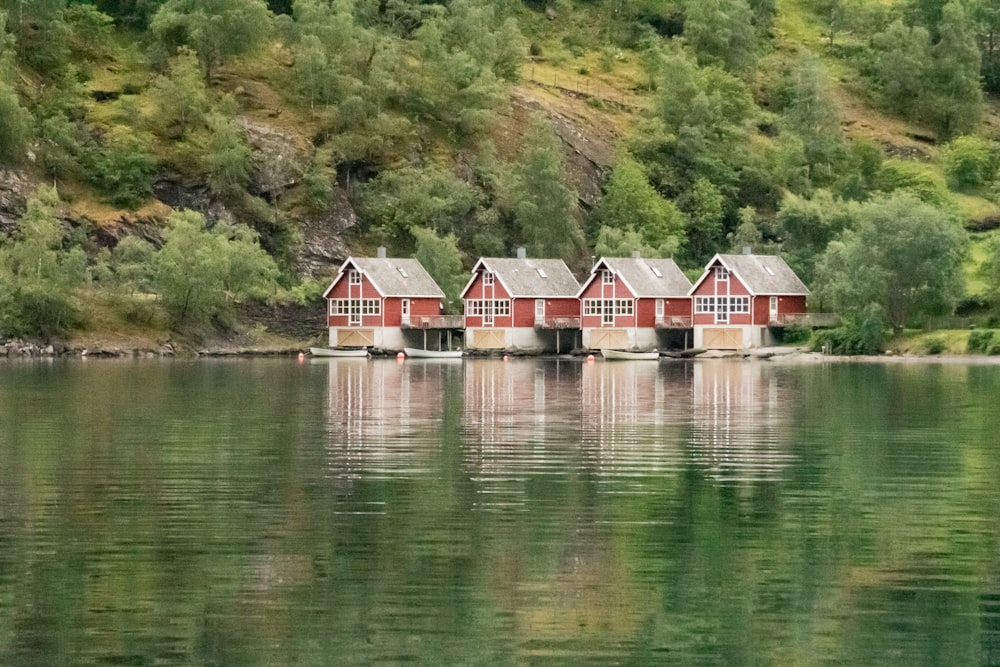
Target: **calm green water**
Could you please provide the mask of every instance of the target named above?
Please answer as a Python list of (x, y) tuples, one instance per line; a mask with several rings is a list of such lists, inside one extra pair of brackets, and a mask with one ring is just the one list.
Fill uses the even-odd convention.
[(385, 664), (1000, 665), (1000, 366), (837, 364), (798, 365), (735, 361), (585, 363), (579, 360), (437, 361), (284, 360), (8, 362), (0, 364), (0, 665), (284, 665)]

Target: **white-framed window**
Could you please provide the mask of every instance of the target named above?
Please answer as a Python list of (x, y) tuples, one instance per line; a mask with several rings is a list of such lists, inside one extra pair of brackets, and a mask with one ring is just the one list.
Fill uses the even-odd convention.
[(613, 314), (623, 316), (632, 316), (634, 312), (634, 302), (629, 299), (596, 299), (591, 298), (583, 300), (583, 314), (592, 316)]
[(606, 285), (610, 285), (614, 284), (614, 273), (609, 270), (602, 270), (602, 284)]
[(486, 316), (510, 316), (510, 300), (473, 299), (466, 302), (466, 311), (469, 316), (481, 317)]
[(348, 274), (349, 284), (352, 285), (361, 285), (362, 283), (361, 275), (360, 271), (354, 270), (349, 270)]
[(351, 315), (377, 316), (381, 314), (381, 301), (378, 299), (330, 299), (330, 315), (334, 316)]
[(732, 296), (728, 297), (722, 296), (699, 296), (695, 298), (695, 314), (727, 313), (746, 314), (750, 312), (750, 301), (749, 296)]
[(484, 286), (490, 286), (494, 285), (494, 274), (489, 271), (484, 271), (482, 277)]
[(729, 271), (726, 267), (718, 266), (715, 270), (717, 282), (725, 282), (729, 280)]

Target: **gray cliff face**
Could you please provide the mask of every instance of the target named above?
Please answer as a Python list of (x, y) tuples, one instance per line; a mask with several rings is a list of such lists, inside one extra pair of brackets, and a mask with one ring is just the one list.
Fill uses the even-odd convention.
[[(332, 183), (332, 194), (325, 209), (316, 212), (298, 204), (296, 190), (316, 151), (310, 140), (258, 121), (243, 119), (239, 126), (253, 153), (253, 170), (247, 192), (284, 211), (298, 231), (300, 240), (293, 266), (299, 277), (309, 277), (322, 282), (332, 278), (343, 261), (352, 253), (347, 241), (360, 222), (351, 198), (348, 183)], [(578, 193), (580, 210), (585, 215), (599, 203), (604, 182), (613, 162), (613, 147), (618, 139), (607, 129), (565, 108), (553, 108), (534, 96), (535, 91), (523, 88), (515, 91), (511, 105), (501, 118), (494, 136), (499, 152), (509, 159), (515, 159), (523, 147), (525, 129), (532, 113), (546, 113), (563, 143), (569, 175)], [(205, 183), (172, 171), (164, 171), (153, 185), (153, 198), (160, 206), (144, 206), (141, 213), (123, 210), (118, 218), (99, 222), (70, 216), (64, 220), (72, 227), (83, 226), (92, 232), (98, 245), (111, 248), (128, 235), (137, 235), (159, 246), (162, 226), (170, 210), (190, 209), (202, 213), (210, 225), (219, 222), (241, 223), (240, 214), (213, 194)], [(26, 209), (26, 202), (41, 182), (38, 175), (26, 169), (0, 168), (0, 237), (12, 235)], [(464, 166), (460, 158), (455, 169), (461, 171)]]
[(17, 229), (18, 222), (25, 212), (27, 199), (36, 188), (36, 184), (31, 181), (26, 174), (16, 170), (0, 168), (0, 234), (7, 236)]

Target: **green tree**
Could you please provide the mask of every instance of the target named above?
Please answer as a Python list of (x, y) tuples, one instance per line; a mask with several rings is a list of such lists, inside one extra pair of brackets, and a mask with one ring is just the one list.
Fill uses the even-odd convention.
[(168, 56), (181, 46), (188, 46), (196, 53), (201, 63), (206, 81), (210, 81), (214, 70), (227, 58), (252, 52), (269, 37), (272, 17), (264, 0), (166, 0), (153, 17), (149, 30)]
[(818, 59), (813, 56), (805, 56), (790, 74), (788, 84), (788, 103), (782, 111), (782, 121), (785, 128), (795, 132), (803, 142), (805, 156), (810, 167), (810, 179), (815, 184), (823, 184), (831, 179), (842, 156), (843, 149), (840, 126), (840, 119), (827, 72)]
[(495, 3), (489, 0), (454, 0), (448, 3), (448, 13), (444, 36), (451, 48), (460, 48), (470, 53), (481, 66), (488, 67), (496, 77), (511, 81), (519, 81), (521, 68), (526, 50), (525, 40), (518, 27), (516, 20), (510, 17), (504, 18), (500, 16)]
[(570, 184), (560, 142), (544, 117), (537, 115), (531, 119), (526, 136), (526, 149), (519, 162), (512, 169), (510, 182), (506, 183), (504, 196), (519, 233), (533, 256), (561, 258), (568, 261), (583, 254), (583, 234), (578, 220), (577, 193)]
[(5, 13), (0, 9), (0, 162), (17, 162), (23, 159), (31, 134), (32, 118), (30, 112), (21, 106), (14, 82), (14, 55), (15, 41), (13, 36), (8, 37), (6, 32), (7, 18)]
[(879, 189), (885, 155), (880, 146), (873, 141), (865, 139), (857, 139), (849, 143), (837, 180), (833, 186), (833, 190), (841, 197), (847, 200), (861, 201)]
[(314, 35), (305, 35), (295, 49), (295, 61), (292, 68), (290, 81), (297, 95), (308, 102), (310, 110), (314, 111), (318, 104), (327, 104), (334, 100), (334, 86), (331, 80), (332, 69), (329, 62), (326, 51), (318, 37)]
[(92, 158), (94, 163), (90, 179), (107, 195), (110, 202), (117, 206), (133, 208), (141, 204), (152, 192), (152, 186), (157, 169), (157, 162), (151, 150), (149, 139), (136, 133), (131, 128), (122, 125), (115, 125), (107, 132), (101, 151), (95, 151)]
[(730, 242), (730, 251), (738, 253), (748, 248), (757, 253), (765, 254), (763, 233), (760, 228), (756, 210), (752, 207), (748, 206), (740, 209), (738, 215), (740, 223), (736, 229), (731, 235)]
[(946, 138), (974, 131), (983, 117), (984, 105), (981, 84), (981, 55), (976, 41), (975, 26), (966, 12), (963, 2), (952, 0), (942, 8), (942, 19), (938, 26), (940, 37), (932, 51), (932, 64), (929, 72), (930, 86), (928, 98), (925, 102), (930, 120), (940, 136)]
[(979, 43), (981, 52), (983, 83), (984, 90), (990, 93), (1000, 92), (1000, 0), (982, 0), (972, 3), (969, 7), (978, 29)]
[(78, 246), (67, 250), (63, 249), (64, 234), (57, 215), (58, 197), (54, 188), (42, 187), (27, 201), (27, 209), (14, 236), (0, 246), (0, 282), (5, 286), (0, 292), (0, 333), (11, 335), (39, 335), (46, 338), (61, 333), (74, 326), (79, 320), (79, 312), (74, 303), (74, 291), (86, 281), (86, 255)]
[(919, 117), (920, 101), (924, 99), (931, 66), (931, 45), (929, 32), (923, 27), (906, 25), (898, 19), (884, 31), (875, 35), (872, 40), (873, 60), (870, 68), (874, 85), (884, 107), (912, 119)]
[(7, 163), (20, 162), (24, 157), (31, 135), (32, 118), (30, 112), (21, 106), (16, 90), (8, 81), (0, 64), (0, 163)]
[(461, 302), (460, 295), (468, 273), (463, 269), (462, 256), (458, 248), (456, 235), (449, 233), (441, 237), (431, 229), (415, 227), (412, 231), (416, 244), (415, 258), (420, 262), (445, 293), (445, 308), (447, 313), (461, 313)]
[(407, 91), (403, 98), (407, 107), (420, 117), (441, 124), (464, 138), (485, 130), (504, 100), (503, 90), (493, 70), (480, 62), (463, 46), (449, 44), (446, 36), (447, 20), (435, 18), (424, 22), (414, 34), (416, 57), (410, 60), (404, 80)]
[(684, 216), (673, 203), (662, 198), (651, 185), (641, 164), (629, 155), (623, 155), (616, 163), (595, 214), (595, 219), (603, 227), (626, 231), (630, 230), (638, 233), (645, 248), (636, 248), (648, 256), (672, 257), (679, 249), (684, 240), (686, 221)]
[(651, 257), (662, 256), (657, 250), (647, 245), (640, 234), (630, 227), (623, 228), (600, 226), (594, 246), (594, 255), (598, 257), (628, 257), (637, 252), (642, 256)]
[(747, 161), (760, 112), (746, 83), (717, 66), (700, 67), (682, 50), (672, 49), (665, 54), (654, 101), (653, 120), (630, 142), (630, 150), (650, 171), (651, 181), (659, 192), (678, 198), (700, 178), (709, 180), (729, 198), (736, 199), (741, 170)]
[(242, 192), (250, 181), (252, 173), (252, 153), (240, 130), (232, 120), (217, 112), (212, 112), (207, 119), (209, 134), (204, 147), (200, 154), (199, 161), (206, 174), (206, 180), (210, 190), (218, 196), (231, 198)]
[(102, 12), (110, 16), (121, 25), (143, 29), (147, 27), (150, 20), (164, 0), (96, 0), (96, 6)]
[(754, 16), (746, 0), (693, 0), (685, 4), (686, 16), (684, 27), (684, 37), (693, 47), (701, 65), (720, 65), (731, 73), (748, 74), (755, 68), (756, 36), (754, 26)]
[(199, 329), (214, 324), (226, 327), (231, 326), (234, 305), (241, 300), (266, 296), (275, 289), (278, 270), (272, 258), (260, 248), (255, 233), (244, 225), (217, 224), (209, 231), (202, 215), (191, 210), (171, 214), (163, 238), (164, 242), (154, 261), (154, 284), (173, 327)]
[(69, 43), (71, 34), (70, 25), (65, 21), (66, 0), (19, 0), (15, 11), (11, 11), (7, 28), (16, 38), (18, 61), (44, 75), (53, 74), (70, 61)]
[(1000, 237), (993, 235), (986, 240), (983, 247), (985, 251), (985, 259), (980, 265), (978, 273), (986, 287), (986, 296), (995, 304), (1000, 303)]
[(965, 287), (961, 269), (968, 245), (968, 236), (957, 220), (945, 211), (923, 202), (911, 193), (900, 191), (859, 205), (856, 226), (845, 233), (840, 241), (832, 242), (817, 263), (817, 295), (835, 309), (848, 314), (860, 314), (873, 304), (882, 309), (889, 325), (898, 333), (916, 318), (950, 313)]
[(820, 189), (810, 198), (801, 197), (790, 193), (785, 196), (775, 217), (775, 224), (782, 241), (782, 251), (789, 264), (806, 284), (812, 283), (815, 273), (815, 262), (833, 240), (839, 237), (846, 228), (854, 224), (855, 207), (836, 199), (828, 190)]
[(156, 248), (146, 240), (134, 235), (129, 235), (122, 239), (111, 252), (109, 262), (115, 286), (120, 292), (129, 295), (133, 295), (137, 293), (146, 293), (152, 291), (152, 267), (155, 260)]
[(723, 221), (725, 213), (725, 199), (716, 187), (706, 179), (702, 178), (695, 182), (692, 188), (678, 200), (678, 204), (689, 220), (687, 240), (687, 254), (689, 263), (697, 265), (703, 264), (715, 254), (721, 246), (723, 239)]
[(377, 237), (387, 244), (408, 245), (409, 235), (416, 229), (422, 227), (433, 229), (442, 234), (461, 230), (462, 224), (477, 206), (479, 199), (479, 194), (476, 189), (445, 170), (434, 167), (424, 168), (405, 167), (383, 172), (362, 190), (362, 208), (367, 218), (373, 223)]
[(201, 124), (208, 106), (207, 92), (196, 54), (186, 47), (182, 47), (175, 58), (171, 59), (168, 75), (157, 77), (153, 83), (151, 93), (155, 103), (153, 115), (154, 126), (161, 136), (174, 139), (184, 137), (192, 130)]
[(973, 190), (991, 183), (996, 179), (998, 168), (1000, 168), (1000, 146), (996, 142), (972, 135), (964, 135), (955, 139), (942, 148), (939, 154), (939, 159), (948, 178), (950, 187), (960, 190)]

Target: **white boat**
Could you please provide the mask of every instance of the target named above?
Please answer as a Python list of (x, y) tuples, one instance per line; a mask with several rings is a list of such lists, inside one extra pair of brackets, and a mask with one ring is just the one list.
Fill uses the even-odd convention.
[(608, 349), (601, 349), (602, 356), (607, 360), (655, 360), (659, 358), (659, 352), (655, 350), (648, 352), (636, 352)]
[(315, 357), (368, 357), (368, 350), (365, 348), (324, 348), (310, 347), (310, 353)]
[(454, 359), (461, 358), (463, 354), (462, 350), (429, 350), (416, 348), (404, 347), (404, 354), (409, 358), (446, 359)]

